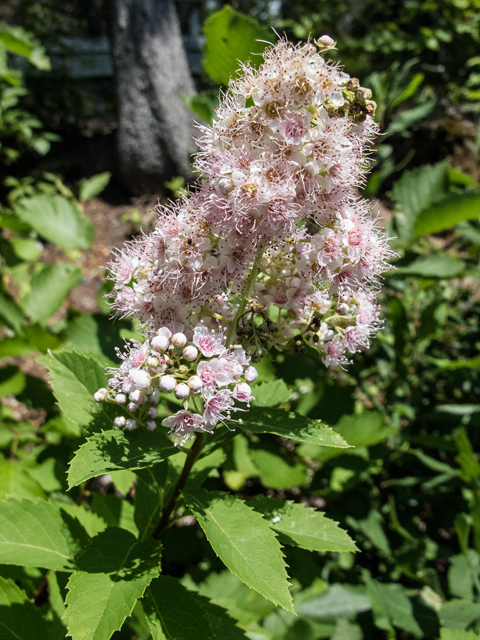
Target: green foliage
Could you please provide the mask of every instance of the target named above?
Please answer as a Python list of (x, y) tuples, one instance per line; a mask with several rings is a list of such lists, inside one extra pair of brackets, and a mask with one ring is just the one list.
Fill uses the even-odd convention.
[(71, 264), (65, 263), (59, 264), (49, 264), (42, 267), (34, 273), (29, 284), (29, 291), (20, 297), (20, 304), (25, 313), (32, 322), (44, 323), (58, 310), (71, 290), (78, 284), (81, 278), (81, 269)]
[[(68, 478), (70, 487), (75, 486), (86, 480), (104, 473), (121, 470), (143, 469), (160, 462), (177, 452), (175, 447), (165, 434), (160, 431), (151, 434), (141, 430), (132, 432), (111, 430), (96, 434), (88, 439), (77, 452), (70, 465)], [(113, 426), (113, 417), (111, 422)]]
[(291, 597), (289, 593), (284, 561), (280, 546), (267, 522), (241, 500), (225, 493), (200, 491), (184, 493), (184, 498), (200, 524), (215, 552), (232, 572), (250, 587), (254, 589), (273, 602), (293, 612)]
[(111, 173), (107, 172), (103, 172), (103, 173), (95, 175), (89, 178), (82, 179), (79, 184), (79, 200), (82, 202), (90, 198), (92, 198), (102, 193), (110, 181)]
[(210, 16), (204, 24), (205, 43), (204, 56), (204, 67), (206, 72), (215, 82), (226, 87), (230, 77), (234, 77), (240, 63), (248, 61), (252, 55), (261, 54), (267, 45), (260, 40), (273, 41), (275, 36), (270, 30), (260, 27), (256, 21), (233, 10), (229, 5), (225, 5), (222, 10)]
[(221, 608), (213, 604), (206, 598), (196, 593), (189, 591), (175, 579), (167, 576), (160, 576), (151, 583), (147, 590), (144, 605), (144, 609), (153, 640), (173, 639), (184, 640), (240, 640), (245, 637), (241, 630), (236, 626), (234, 620)]
[(140, 543), (134, 535), (122, 529), (110, 527), (107, 531), (100, 533), (77, 559), (76, 570), (70, 578), (67, 587), (66, 610), (64, 618), (69, 634), (75, 639), (81, 637), (90, 640), (108, 640), (115, 631), (121, 628), (124, 621), (131, 613), (138, 598), (142, 596), (147, 586), (158, 574), (160, 569), (161, 549), (160, 545), (151, 540)]
[(55, 196), (38, 196), (18, 201), (13, 208), (20, 219), (27, 223), (42, 237), (66, 250), (77, 249), (88, 249), (92, 242), (94, 237), (94, 231), (90, 222), (83, 213), (78, 210), (74, 203), (59, 195)]
[(356, 550), (356, 546), (346, 532), (339, 528), (337, 523), (327, 518), (323, 514), (299, 504), (279, 499), (262, 496), (258, 496), (250, 503), (253, 508), (261, 513), (269, 522), (270, 527), (279, 534), (280, 542), (310, 550), (323, 551), (350, 552)]
[(242, 428), (253, 433), (271, 433), (299, 441), (331, 447), (337, 447), (344, 448), (349, 446), (341, 437), (330, 428), (322, 424), (318, 421), (309, 419), (303, 416), (291, 412), (287, 413), (279, 409), (252, 407), (248, 414), (247, 419), (242, 424)]
[(23, 500), (8, 499), (0, 503), (0, 520), (1, 524), (0, 543), (0, 563), (31, 567), (42, 567), (55, 570), (71, 570), (74, 565), (74, 559), (81, 547), (82, 537), (82, 530), (80, 525), (75, 526), (75, 521), (64, 514), (57, 506), (44, 500), (34, 502)]
[[(357, 355), (347, 370), (326, 370), (313, 353), (272, 355), (260, 363), (260, 382), (252, 386), (256, 400), (242, 422), (227, 424), (209, 434), (184, 486), (175, 491), (190, 450), (175, 448), (160, 423), (179, 406), (161, 399), (156, 430), (112, 430), (114, 417), (129, 414), (125, 408), (94, 403), (93, 393), (108, 383), (104, 368), (115, 363), (115, 349), (129, 324), (65, 309), (65, 298), (81, 276), (73, 262), (45, 263), (47, 242), (69, 252), (90, 247), (94, 236), (81, 204), (104, 190), (109, 174), (83, 179), (72, 191), (53, 173), (34, 178), (7, 178), (8, 196), (1, 211), (0, 357), (7, 359), (0, 370), (0, 637), (10, 640), (42, 638), (157, 640), (171, 639), (342, 640), (392, 639), (471, 640), (480, 634), (480, 464), (477, 456), (480, 395), (478, 275), (480, 236), (477, 181), (444, 161), (403, 171), (421, 150), (416, 138), (425, 117), (436, 117), (441, 91), (419, 55), (419, 45), (428, 41), (431, 53), (460, 28), (458, 2), (438, 8), (438, 25), (415, 24), (415, 17), (431, 16), (431, 8), (419, 2), (402, 9), (412, 22), (388, 22), (381, 33), (370, 16), (360, 41), (339, 32), (346, 63), (368, 71), (378, 105), (378, 118), (388, 136), (366, 193), (390, 186), (395, 209), (389, 233), (397, 237), (398, 262), (386, 280), (382, 303), (386, 326), (369, 351)], [(255, 39), (273, 37), (226, 5), (206, 25), (206, 71), (223, 84), (260, 44)], [(46, 150), (49, 141), (18, 107), (24, 91), (22, 75), (8, 68), (0, 46), (0, 154), (11, 162), (30, 147)], [(335, 36), (345, 4), (326, 6), (323, 0), (301, 17), (296, 3), (283, 4), (288, 29), (311, 30), (318, 24)], [(47, 64), (40, 47), (22, 29), (0, 28), (0, 44), (40, 67)], [(191, 99), (191, 106), (203, 120), (212, 120), (217, 87)], [(472, 14), (463, 24), (465, 49), (469, 49), (479, 23)], [(450, 46), (445, 73), (452, 74), (453, 59), (467, 55)], [(396, 7), (375, 4), (375, 11), (392, 16)], [(38, 364), (48, 367), (49, 383), (38, 376)], [(473, 94), (460, 71), (454, 81)], [(172, 512), (163, 530), (158, 524), (171, 504)], [(474, 4), (466, 2), (462, 10), (468, 17)], [(182, 186), (175, 179), (169, 186), (176, 193)], [(60, 322), (51, 316), (65, 310)]]
[(11, 580), (0, 577), (0, 616), (1, 638), (7, 640), (28, 640), (31, 638), (40, 636), (45, 638), (50, 637), (45, 622), (38, 611), (30, 601), (27, 595)]
[(20, 108), (20, 102), (27, 92), (24, 85), (22, 73), (11, 69), (8, 65), (8, 52), (24, 58), (38, 69), (46, 71), (50, 69), (50, 63), (43, 47), (28, 33), (20, 27), (13, 27), (0, 21), (0, 159), (9, 163), (16, 161), (19, 157), (22, 150), (30, 148), (43, 155), (50, 149), (50, 143), (59, 139), (56, 135), (44, 132), (36, 132), (42, 127), (42, 123), (35, 117)]

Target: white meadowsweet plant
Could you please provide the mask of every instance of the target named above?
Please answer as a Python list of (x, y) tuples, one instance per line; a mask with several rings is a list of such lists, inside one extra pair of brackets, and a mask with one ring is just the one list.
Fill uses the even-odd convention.
[[(95, 534), (86, 547), (70, 541), (41, 561), (47, 569), (71, 572), (63, 620), (73, 640), (108, 640), (131, 616), (137, 637), (205, 640), (246, 637), (225, 610), (190, 589), (191, 584), (159, 573), (163, 536), (177, 525), (199, 524), (217, 557), (246, 585), (285, 610), (294, 611), (281, 544), (317, 551), (355, 552), (354, 540), (321, 512), (262, 489), (270, 487), (248, 455), (249, 447), (274, 446), (296, 456), (295, 441), (342, 450), (350, 445), (327, 425), (289, 410), (294, 397), (283, 380), (256, 386), (257, 364), (264, 356), (305, 351), (322, 366), (346, 367), (354, 353), (366, 348), (381, 323), (377, 300), (383, 275), (393, 254), (369, 203), (357, 195), (368, 171), (370, 146), (377, 131), (370, 91), (324, 56), (335, 44), (327, 35), (315, 42), (295, 46), (284, 40), (267, 48), (259, 70), (245, 64), (222, 97), (213, 125), (201, 128), (195, 167), (203, 178), (192, 191), (174, 204), (157, 207), (155, 229), (122, 246), (108, 267), (115, 315), (135, 319), (139, 334), (117, 352), (121, 365), (105, 370), (90, 357), (72, 353), (52, 356), (52, 385), (71, 422), (91, 431), (69, 464), (69, 486), (82, 486), (76, 503), (89, 500), (95, 478), (130, 470), (125, 513), (99, 534), (95, 517), (85, 523)], [(28, 506), (28, 517), (42, 530), (48, 518), (62, 532), (66, 526), (51, 502), (45, 512)], [(246, 477), (253, 478), (253, 493), (246, 498), (237, 492)], [(25, 543), (36, 549), (40, 543), (32, 531)], [(75, 504), (67, 504), (69, 519), (79, 514)], [(76, 385), (64, 393), (62, 384), (73, 377)], [(76, 401), (87, 388), (89, 397), (77, 409)], [(169, 571), (168, 546), (163, 567)], [(279, 468), (296, 469), (284, 460)], [(255, 407), (254, 395), (264, 394)], [(16, 520), (13, 510), (6, 522)]]

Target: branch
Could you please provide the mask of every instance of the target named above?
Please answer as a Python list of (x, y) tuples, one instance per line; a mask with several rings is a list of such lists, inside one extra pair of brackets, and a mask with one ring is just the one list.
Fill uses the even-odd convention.
[(203, 446), (205, 437), (205, 433), (201, 432), (202, 433), (197, 433), (196, 437), (192, 445), (188, 451), (187, 457), (185, 463), (170, 500), (163, 512), (159, 524), (152, 535), (154, 539), (159, 539), (163, 532), (168, 528), (170, 517), (175, 507), (178, 498), (182, 490), (185, 486), (192, 468)]

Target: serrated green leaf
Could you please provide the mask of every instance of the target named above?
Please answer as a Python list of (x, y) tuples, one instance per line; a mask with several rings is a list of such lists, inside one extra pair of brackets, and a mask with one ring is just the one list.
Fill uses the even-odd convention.
[(311, 550), (323, 551), (352, 552), (358, 550), (354, 542), (346, 532), (339, 527), (338, 523), (326, 517), (325, 514), (312, 508), (306, 508), (304, 504), (295, 503), (278, 498), (263, 496), (257, 496), (247, 503), (263, 515), (265, 519), (273, 530), (280, 534), (279, 539), (281, 543), (300, 547)]
[(214, 81), (227, 87), (230, 76), (234, 76), (239, 67), (241, 62), (245, 62), (252, 58), (253, 65), (261, 60), (260, 55), (268, 44), (260, 40), (273, 42), (276, 38), (273, 32), (259, 25), (257, 21), (233, 10), (229, 5), (225, 5), (221, 10), (213, 14), (205, 21), (204, 26), (205, 43), (203, 64), (206, 72)]
[(42, 267), (41, 270), (34, 274), (30, 282), (30, 291), (25, 295), (20, 298), (20, 305), (27, 316), (34, 322), (44, 323), (59, 309), (69, 293), (79, 282), (81, 278), (82, 272), (81, 268), (69, 263), (60, 263), (56, 264), (48, 264)]
[[(147, 617), (153, 640), (185, 640), (205, 637), (209, 640), (247, 640), (244, 631), (237, 626), (235, 621), (224, 608), (215, 604), (198, 592), (188, 590), (178, 581), (167, 576), (158, 576), (147, 589), (144, 604), (144, 611)], [(248, 593), (254, 593), (257, 598), (266, 603), (262, 597), (250, 590), (230, 573), (226, 572), (230, 578), (234, 578)], [(201, 625), (197, 634), (196, 627), (197, 615)]]
[(332, 447), (348, 448), (349, 446), (340, 435), (336, 434), (331, 428), (320, 423), (320, 421), (311, 419), (292, 412), (287, 412), (281, 409), (251, 407), (246, 415), (246, 419), (240, 424), (240, 428), (255, 433), (271, 433), (303, 442)]
[(201, 596), (198, 596), (201, 600), (205, 615), (210, 625), (212, 631), (211, 640), (248, 640), (245, 632), (236, 625), (235, 620), (231, 618), (229, 614), (221, 607), (209, 601)]
[(14, 204), (15, 213), (24, 221), (28, 223), (42, 237), (66, 250), (79, 249), (88, 249), (93, 241), (94, 237), (94, 229), (88, 218), (82, 214), (73, 202), (59, 195), (40, 195), (29, 198), (25, 198)]
[(478, 194), (454, 194), (437, 204), (422, 211), (416, 220), (415, 225), (415, 236), (420, 237), (440, 232), (451, 228), (461, 222), (472, 220), (478, 220), (480, 213), (480, 195)]
[(91, 511), (87, 511), (83, 506), (72, 503), (58, 502), (58, 507), (72, 517), (77, 519), (90, 537), (93, 537), (102, 532), (106, 529), (107, 524), (104, 519), (103, 519)]
[(11, 580), (0, 577), (0, 640), (31, 640), (34, 638), (50, 638), (46, 625), (39, 612), (29, 600), (26, 594)]
[(253, 388), (252, 392), (255, 398), (255, 407), (270, 407), (285, 403), (289, 401), (291, 396), (291, 392), (285, 383), (281, 378), (276, 380), (258, 385)]
[(92, 198), (100, 194), (106, 187), (109, 183), (111, 178), (111, 172), (104, 172), (85, 179), (81, 180), (79, 186), (79, 200), (83, 201), (87, 199)]
[(143, 603), (143, 607), (148, 621), (153, 640), (206, 640), (212, 640), (212, 630), (201, 603), (205, 599), (195, 593), (189, 591), (175, 579), (167, 576), (160, 576), (153, 581), (147, 589)]
[(93, 394), (99, 389), (107, 386), (108, 378), (101, 363), (92, 356), (72, 351), (57, 351), (42, 359), (50, 374), (52, 387), (65, 421), (74, 428), (87, 427), (97, 430), (102, 428), (113, 429), (113, 420), (120, 412), (115, 406), (104, 403), (96, 403), (93, 398)]
[(96, 434), (88, 439), (77, 451), (75, 456), (71, 462), (68, 474), (68, 480), (70, 488), (92, 477), (118, 470), (127, 469), (140, 469), (148, 467), (164, 460), (171, 455), (179, 452), (173, 443), (160, 429), (153, 432), (140, 428), (132, 432), (117, 430), (107, 431)]
[(115, 631), (121, 628), (124, 621), (131, 613), (138, 598), (142, 597), (147, 586), (159, 573), (161, 555), (159, 543), (152, 540), (140, 543), (134, 535), (122, 529), (111, 528), (98, 535), (77, 559), (77, 571), (72, 574), (67, 586), (69, 592), (66, 599), (67, 608), (64, 619), (73, 640), (108, 640)]
[(9, 460), (0, 458), (0, 500), (4, 500), (8, 497), (21, 498), (31, 498), (40, 497), (44, 499), (45, 495), (40, 485), (29, 473), (21, 461), (15, 460)]
[(42, 567), (55, 570), (72, 570), (74, 563), (74, 559), (80, 548), (79, 542), (75, 538), (67, 520), (56, 505), (42, 500), (35, 502), (24, 500), (9, 499), (0, 503), (0, 563), (34, 567)]
[(293, 611), (292, 599), (288, 589), (287, 576), (279, 542), (261, 515), (253, 510), (237, 497), (217, 491), (211, 492), (201, 490), (183, 492), (185, 500), (197, 519), (214, 550), (231, 572), (266, 598), (288, 610)]

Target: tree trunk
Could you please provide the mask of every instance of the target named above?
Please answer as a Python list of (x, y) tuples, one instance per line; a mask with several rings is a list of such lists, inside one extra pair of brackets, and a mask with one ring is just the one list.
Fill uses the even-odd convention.
[(191, 137), (195, 132), (192, 122), (192, 115), (183, 104), (180, 95), (194, 95), (195, 90), (185, 54), (177, 15), (173, 0), (114, 0), (112, 27), (115, 76), (119, 114), (118, 148), (120, 173), (125, 185), (134, 193), (157, 193), (166, 179), (179, 175), (192, 180), (189, 156), (196, 148)]

